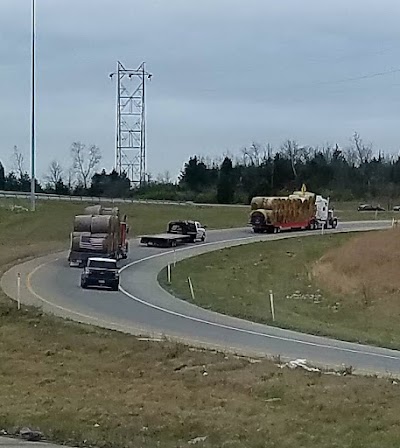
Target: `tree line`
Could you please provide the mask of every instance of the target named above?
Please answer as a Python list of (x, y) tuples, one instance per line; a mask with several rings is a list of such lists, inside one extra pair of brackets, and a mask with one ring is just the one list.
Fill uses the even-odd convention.
[[(73, 143), (71, 147), (72, 167), (65, 172), (58, 162), (51, 161), (45, 180), (42, 184), (37, 183), (37, 191), (60, 194), (101, 196), (110, 197), (139, 197), (151, 199), (191, 201), (209, 203), (248, 203), (254, 195), (276, 196), (288, 194), (305, 183), (309, 191), (313, 191), (338, 200), (365, 200), (377, 198), (394, 202), (400, 195), (400, 155), (387, 155), (382, 151), (374, 151), (372, 144), (366, 144), (358, 133), (354, 133), (347, 148), (328, 145), (322, 147), (300, 146), (295, 140), (287, 140), (278, 149), (269, 144), (254, 143), (248, 147), (244, 148), (235, 156), (229, 154), (214, 160), (194, 155), (185, 163), (177, 181), (172, 181), (168, 172), (156, 179), (147, 176), (146, 181), (141, 187), (132, 188), (130, 181), (125, 175), (120, 175), (114, 170), (108, 173), (104, 170), (97, 171), (102, 157), (99, 148), (94, 145), (86, 145), (79, 142)], [(30, 191), (30, 179), (28, 174), (23, 168), (23, 158), (15, 148), (14, 152), (15, 168), (7, 174), (0, 162), (0, 190)]]

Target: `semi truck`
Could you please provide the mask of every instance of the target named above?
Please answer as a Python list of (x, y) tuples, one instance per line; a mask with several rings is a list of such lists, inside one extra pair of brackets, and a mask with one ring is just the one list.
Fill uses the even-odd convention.
[(266, 197), (254, 197), (251, 202), (250, 223), (255, 233), (274, 233), (283, 230), (313, 230), (323, 228), (336, 228), (338, 224), (338, 220), (334, 215), (333, 209), (329, 209), (329, 198), (326, 199), (321, 196), (311, 192), (307, 192), (304, 184), (300, 191), (296, 191), (292, 194), (288, 196)]
[(198, 241), (204, 242), (206, 238), (206, 231), (204, 226), (202, 226), (200, 222), (188, 220), (184, 221), (169, 221), (166, 233), (151, 235), (146, 235), (142, 236), (140, 242), (148, 246), (169, 247), (175, 247), (180, 244), (191, 243)]
[(129, 231), (126, 214), (122, 219), (120, 216), (120, 212), (117, 207), (107, 208), (100, 205), (86, 207), (83, 213), (74, 217), (73, 230), (70, 235), (70, 248), (68, 256), (68, 261), (71, 267), (76, 266), (80, 267), (85, 266), (88, 259), (92, 257), (108, 258), (119, 260), (127, 258), (128, 250), (128, 245), (127, 236)]

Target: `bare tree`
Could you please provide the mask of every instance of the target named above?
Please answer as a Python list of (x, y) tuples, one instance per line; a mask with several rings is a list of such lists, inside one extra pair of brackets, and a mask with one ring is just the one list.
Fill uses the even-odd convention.
[(71, 167), (68, 169), (67, 176), (67, 185), (70, 192), (71, 192), (74, 185), (75, 171), (73, 167)]
[(354, 132), (352, 139), (352, 145), (356, 152), (358, 156), (358, 163), (361, 165), (369, 162), (372, 156), (372, 145), (370, 144), (365, 145), (362, 139), (358, 133)]
[(287, 140), (283, 145), (281, 149), (287, 156), (290, 159), (293, 173), (294, 177), (297, 178), (297, 175), (296, 164), (298, 160), (298, 156), (299, 148), (297, 142), (293, 140)]
[(21, 179), (24, 175), (26, 172), (24, 168), (24, 158), (23, 154), (19, 151), (17, 146), (15, 145), (13, 149), (13, 166), (14, 170), (19, 178)]
[(243, 163), (246, 166), (250, 165), (251, 166), (259, 166), (269, 158), (272, 154), (272, 147), (269, 143), (264, 147), (258, 143), (253, 142), (249, 148), (244, 148), (241, 150)]
[(160, 173), (157, 177), (157, 182), (158, 182), (162, 184), (170, 184), (172, 179), (171, 176), (170, 172), (167, 170), (163, 172), (165, 173)]
[(86, 148), (86, 145), (80, 142), (74, 142), (71, 147), (71, 153), (73, 160), (73, 167), (76, 174), (79, 180), (82, 184), (85, 189), (87, 189), (89, 185), (91, 177), (95, 174), (95, 171), (101, 159), (101, 155), (99, 147), (95, 145), (91, 145)]
[(50, 164), (48, 169), (48, 173), (45, 177), (45, 178), (50, 185), (55, 189), (60, 182), (62, 182), (63, 170), (60, 164), (55, 160), (53, 160)]

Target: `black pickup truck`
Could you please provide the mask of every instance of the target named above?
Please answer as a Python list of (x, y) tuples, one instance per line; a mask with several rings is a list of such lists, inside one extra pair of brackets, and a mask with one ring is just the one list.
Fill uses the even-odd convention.
[(88, 258), (87, 263), (81, 275), (81, 287), (85, 289), (92, 286), (108, 287), (117, 292), (119, 288), (119, 270), (117, 266), (117, 260), (104, 258)]

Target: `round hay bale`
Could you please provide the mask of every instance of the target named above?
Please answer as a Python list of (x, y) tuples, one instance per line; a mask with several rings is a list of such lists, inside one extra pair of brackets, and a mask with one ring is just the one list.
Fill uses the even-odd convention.
[(251, 210), (256, 210), (262, 208), (263, 198), (264, 197), (253, 197), (251, 201)]
[(73, 236), (71, 239), (71, 249), (74, 251), (79, 251), (80, 249), (80, 236)]
[(74, 232), (90, 232), (91, 230), (92, 217), (89, 215), (76, 215), (74, 219), (74, 224), (73, 228)]
[(89, 206), (84, 209), (84, 214), (89, 215), (100, 215), (102, 210), (102, 206), (100, 205), (92, 205), (94, 206)]
[(119, 231), (119, 227), (120, 221), (118, 216), (112, 216), (112, 229), (113, 233), (118, 233)]
[(101, 209), (101, 215), (107, 215), (120, 216), (119, 208), (117, 207), (105, 207)]
[(105, 233), (109, 234), (112, 233), (112, 219), (111, 215), (97, 215), (99, 216), (95, 216), (91, 217), (91, 232), (95, 234), (100, 233)]

